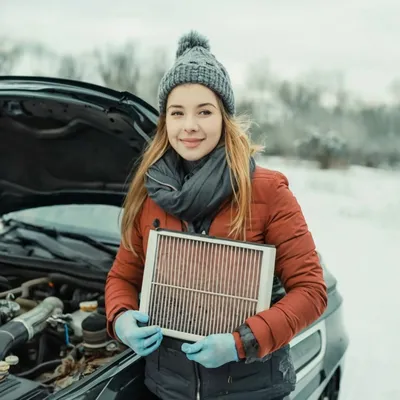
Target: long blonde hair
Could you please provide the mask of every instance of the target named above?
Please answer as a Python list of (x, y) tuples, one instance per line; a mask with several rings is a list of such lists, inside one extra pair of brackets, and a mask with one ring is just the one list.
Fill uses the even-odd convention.
[[(222, 139), (225, 144), (227, 161), (231, 174), (231, 181), (233, 189), (233, 204), (237, 209), (231, 222), (230, 233), (233, 237), (245, 240), (247, 222), (250, 217), (251, 193), (251, 180), (249, 168), (249, 157), (262, 148), (252, 144), (247, 133), (249, 126), (246, 119), (238, 117), (232, 117), (228, 115), (221, 100), (218, 99), (223, 121), (223, 132)], [(135, 253), (132, 244), (132, 229), (135, 222), (147, 197), (147, 191), (145, 187), (145, 176), (150, 166), (162, 157), (169, 147), (166, 125), (166, 117), (163, 113), (159, 118), (155, 136), (143, 154), (142, 159), (133, 178), (123, 204), (124, 211), (121, 224), (122, 243), (124, 247)], [(237, 190), (235, 186), (234, 182), (236, 182)]]

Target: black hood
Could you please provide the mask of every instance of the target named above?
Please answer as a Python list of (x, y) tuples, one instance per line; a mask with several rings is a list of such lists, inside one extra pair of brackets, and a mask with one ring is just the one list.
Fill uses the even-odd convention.
[(100, 86), (63, 79), (31, 77), (0, 77), (0, 215), (13, 211), (47, 205), (76, 203), (121, 205), (129, 183), (129, 178), (143, 150), (154, 133), (158, 115), (155, 109), (131, 93), (114, 91)]

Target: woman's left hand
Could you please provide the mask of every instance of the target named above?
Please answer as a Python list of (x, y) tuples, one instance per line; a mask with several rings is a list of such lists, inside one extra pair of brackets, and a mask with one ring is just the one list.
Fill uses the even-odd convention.
[(188, 359), (199, 363), (208, 368), (216, 368), (229, 362), (238, 361), (238, 356), (234, 336), (229, 333), (225, 334), (213, 334), (206, 337), (193, 344), (184, 343), (181, 348), (184, 353), (186, 353)]

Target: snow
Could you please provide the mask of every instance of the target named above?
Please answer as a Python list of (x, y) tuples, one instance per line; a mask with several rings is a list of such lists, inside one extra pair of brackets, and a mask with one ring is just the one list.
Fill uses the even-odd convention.
[(397, 381), (400, 370), (400, 360), (397, 341), (400, 337), (400, 300), (396, 294), (399, 290), (400, 268), (399, 253), (395, 246), (400, 244), (400, 172), (365, 168), (353, 166), (346, 170), (333, 170), (323, 171), (306, 162), (301, 163), (272, 157), (259, 161), (262, 166), (280, 171), (288, 177), (290, 186), (301, 206), (317, 246), (324, 258), (325, 263), (338, 280), (338, 287), (344, 298), (344, 318), (350, 341), (347, 353), (340, 400), (355, 400), (400, 399), (400, 386)]

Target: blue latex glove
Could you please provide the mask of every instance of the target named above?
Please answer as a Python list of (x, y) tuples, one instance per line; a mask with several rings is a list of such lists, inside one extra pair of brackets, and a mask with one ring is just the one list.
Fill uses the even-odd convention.
[(208, 368), (216, 368), (229, 362), (238, 361), (238, 356), (234, 336), (229, 333), (225, 334), (213, 334), (206, 337), (193, 344), (184, 343), (181, 347), (182, 351), (186, 354), (188, 359), (199, 363)]
[(133, 350), (137, 354), (141, 356), (146, 356), (153, 352), (160, 346), (163, 336), (160, 327), (156, 326), (139, 326), (139, 324), (146, 324), (149, 318), (148, 315), (138, 311), (129, 310), (122, 313), (115, 322), (115, 333), (122, 342)]

